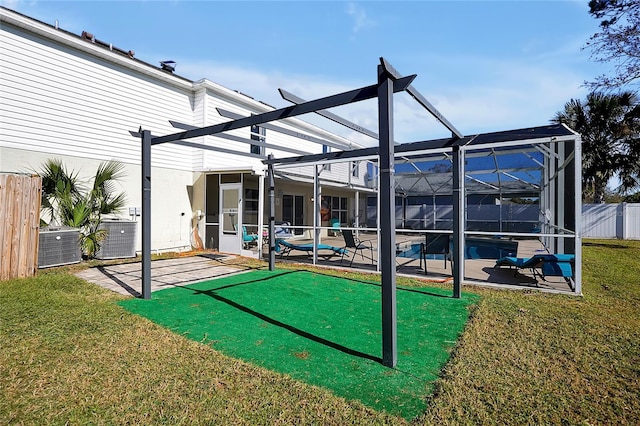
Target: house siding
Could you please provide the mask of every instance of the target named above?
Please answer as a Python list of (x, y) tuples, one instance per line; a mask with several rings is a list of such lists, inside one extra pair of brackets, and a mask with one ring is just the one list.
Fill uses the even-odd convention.
[[(0, 33), (0, 47), (3, 60), (2, 75), (0, 79), (2, 146), (36, 151), (98, 159), (116, 159), (120, 161), (140, 164), (139, 140), (129, 134), (129, 130), (135, 130), (141, 125), (155, 133), (163, 134), (175, 131), (168, 123), (168, 119), (192, 121), (191, 98), (188, 92), (151, 81), (148, 77), (121, 69), (103, 60), (58, 44), (3, 23), (3, 29)], [(181, 169), (191, 169), (191, 149), (167, 145), (154, 150), (151, 161), (154, 166)]]
[[(82, 179), (89, 179), (102, 161), (117, 160), (125, 164), (126, 177), (118, 184), (118, 191), (126, 192), (127, 206), (120, 216), (126, 219), (130, 208), (141, 208), (141, 159), (140, 138), (131, 136), (130, 132), (143, 128), (157, 137), (181, 131), (171, 126), (170, 120), (200, 127), (230, 121), (216, 112), (218, 107), (244, 115), (263, 113), (274, 109), (249, 97), (204, 79), (193, 82), (98, 44), (3, 8), (0, 10), (0, 172), (33, 172), (39, 170), (45, 161), (52, 158), (60, 159), (69, 170), (78, 171)], [(203, 171), (253, 170), (261, 174), (265, 167), (259, 159), (167, 143), (154, 146), (151, 153), (152, 175), (152, 250), (169, 250), (190, 248), (193, 231), (198, 224), (193, 213), (204, 206)], [(302, 134), (319, 137), (348, 148), (350, 141), (294, 118), (279, 121), (277, 125)], [(267, 130), (266, 139), (268, 143), (311, 153), (320, 153), (323, 147), (305, 139)], [(212, 135), (188, 140), (249, 153), (249, 144), (230, 142)], [(242, 128), (228, 133), (250, 140), (250, 128)], [(269, 148), (265, 151), (280, 157), (294, 156), (289, 152)], [(139, 227), (137, 249), (141, 248)]]

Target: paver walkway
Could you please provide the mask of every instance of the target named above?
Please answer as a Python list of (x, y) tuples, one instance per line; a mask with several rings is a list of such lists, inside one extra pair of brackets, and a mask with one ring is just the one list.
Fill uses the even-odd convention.
[[(208, 254), (189, 257), (151, 261), (151, 292), (174, 286), (179, 286), (211, 279), (222, 276), (246, 272), (240, 267), (227, 266), (225, 262), (234, 257), (230, 255), (216, 254)], [(78, 272), (77, 276), (85, 280), (124, 295), (140, 296), (142, 285), (142, 266), (141, 262), (102, 266), (91, 268)]]

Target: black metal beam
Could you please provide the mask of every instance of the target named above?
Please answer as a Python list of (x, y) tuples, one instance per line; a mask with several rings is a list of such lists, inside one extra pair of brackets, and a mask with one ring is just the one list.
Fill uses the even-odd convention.
[[(360, 157), (365, 157), (378, 154), (378, 146), (371, 148), (364, 148), (356, 150), (334, 152), (322, 154), (312, 154), (302, 157), (288, 157), (277, 159), (265, 160), (264, 164), (289, 164), (298, 163), (300, 164), (311, 163), (315, 161), (327, 160), (346, 159)], [(416, 151), (427, 150), (432, 150), (446, 148), (452, 148), (457, 138), (446, 138), (434, 140), (414, 142), (409, 144), (404, 144), (396, 145), (394, 149), (395, 154), (399, 154)]]
[[(267, 157), (259, 154), (255, 154), (248, 152), (243, 152), (219, 147), (181, 140), (176, 141), (169, 142), (167, 143), (171, 143), (192, 148), (199, 149), (214, 151), (218, 152), (222, 152), (230, 154), (256, 158), (260, 160), (266, 160)], [(131, 135), (136, 137), (140, 137), (142, 133), (131, 131), (129, 131)], [(155, 136), (151, 135), (152, 140)]]
[(178, 141), (169, 142), (174, 144), (192, 148), (209, 150), (213, 151), (226, 153), (234, 155), (239, 155), (241, 156), (254, 158), (262, 160), (268, 158), (263, 155), (250, 153), (251, 152), (245, 152), (223, 148), (206, 145), (201, 144), (187, 141), (180, 140)]
[[(315, 113), (337, 123), (342, 125), (355, 131), (368, 136), (377, 140), (379, 137), (377, 133), (358, 125), (335, 114), (325, 110), (319, 110), (314, 112)], [(282, 98), (286, 100), (295, 104), (301, 104), (307, 101), (283, 89), (278, 89), (280, 93)]]
[(375, 156), (378, 154), (378, 147), (373, 147), (369, 148), (347, 151), (341, 151), (329, 153), (312, 154), (301, 157), (288, 157), (280, 159), (272, 159), (262, 160), (266, 164), (281, 164), (310, 163), (328, 160), (335, 161), (343, 160), (346, 161), (353, 158)]
[[(275, 110), (245, 118), (178, 133), (163, 136), (152, 139), (152, 145), (154, 145), (208, 135), (210, 135), (241, 128), (305, 114), (321, 109), (325, 109), (365, 100), (373, 98), (377, 96), (377, 85), (372, 85), (366, 87), (311, 101)], [(395, 81), (393, 85), (394, 92), (404, 91), (411, 83), (416, 76), (412, 75)]]
[[(420, 94), (418, 90), (411, 85), (409, 85), (405, 91), (411, 95), (418, 103), (426, 109), (441, 123), (449, 130), (451, 131), (453, 136), (459, 138), (463, 137), (462, 133), (455, 128), (431, 103), (427, 101), (425, 97)], [(395, 79), (401, 78), (401, 76), (390, 63), (382, 57), (380, 59), (381, 64), (385, 71)]]
[[(220, 133), (215, 135), (215, 137), (245, 144), (252, 145), (261, 146), (267, 148), (273, 149), (299, 155), (309, 155), (309, 152), (267, 143), (262, 141), (244, 138), (237, 136)], [(198, 128), (198, 127), (175, 121), (169, 120), (170, 124), (175, 128), (178, 128), (184, 130), (193, 130)], [(262, 127), (267, 128), (264, 124)]]
[[(263, 123), (260, 127), (283, 134), (305, 140), (322, 145), (330, 146), (341, 150), (346, 148), (342, 145), (335, 143), (300, 132), (268, 123)], [(224, 117), (234, 119), (239, 119), (248, 117), (220, 108), (216, 108), (219, 114)]]

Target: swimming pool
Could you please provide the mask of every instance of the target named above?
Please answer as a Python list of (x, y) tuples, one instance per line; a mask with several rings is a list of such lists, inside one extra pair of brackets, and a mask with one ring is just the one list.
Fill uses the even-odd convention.
[[(516, 256), (518, 248), (518, 242), (514, 241), (496, 238), (467, 238), (465, 246), (465, 259), (499, 259), (503, 257)], [(399, 244), (397, 256), (407, 258), (420, 259), (422, 242), (413, 242), (409, 244)], [(445, 254), (427, 254), (425, 259), (444, 259)]]

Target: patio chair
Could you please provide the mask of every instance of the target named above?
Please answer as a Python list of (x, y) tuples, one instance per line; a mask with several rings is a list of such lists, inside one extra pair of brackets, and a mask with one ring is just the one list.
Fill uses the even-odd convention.
[(246, 226), (242, 226), (243, 232), (243, 245), (245, 249), (249, 249), (252, 245), (256, 245), (258, 244), (258, 240), (259, 238), (257, 234), (248, 234)]
[(341, 228), (340, 230), (341, 225), (340, 220), (337, 218), (332, 218), (330, 222), (331, 228), (328, 232), (329, 235), (336, 236), (341, 235)]
[(545, 276), (559, 276), (568, 280), (573, 278), (573, 274), (572, 263), (575, 262), (575, 255), (571, 254), (537, 254), (530, 258), (503, 257), (497, 260), (494, 267), (498, 267), (507, 266), (514, 269), (516, 273), (521, 269), (529, 269), (532, 273), (534, 277), (538, 276), (546, 281)]
[[(314, 243), (296, 244), (283, 239), (276, 239), (276, 252), (280, 253), (281, 258), (285, 256), (288, 257), (292, 250), (302, 251), (307, 253), (309, 256), (313, 254), (314, 248)], [(347, 253), (346, 249), (336, 247), (324, 244), (318, 244), (317, 249), (319, 250), (328, 250), (332, 252), (324, 254), (318, 253), (318, 255), (327, 259), (335, 255), (343, 255)]]
[(289, 227), (290, 223), (286, 221), (282, 221), (280, 222), (276, 221), (275, 224), (275, 235), (276, 239), (283, 238), (289, 238), (293, 237), (293, 233), (291, 231)]
[(444, 267), (446, 270), (447, 259), (451, 262), (450, 247), (450, 239), (449, 234), (441, 234), (427, 233), (425, 236), (425, 242), (421, 243), (420, 262), (420, 266), (421, 268), (424, 261), (425, 276), (428, 273), (427, 268), (427, 255), (432, 254), (439, 254), (443, 255), (444, 261)]
[[(341, 264), (344, 259), (344, 254), (346, 254), (347, 249), (353, 250), (353, 255), (349, 266), (350, 268), (355, 257), (359, 251), (363, 259), (367, 258), (371, 260), (372, 265), (374, 264), (373, 251), (372, 245), (370, 241), (366, 241), (362, 242), (355, 237), (352, 230), (343, 229), (342, 233), (345, 243), (345, 252), (342, 257)], [(370, 256), (364, 256), (363, 251), (368, 249), (370, 252)]]

